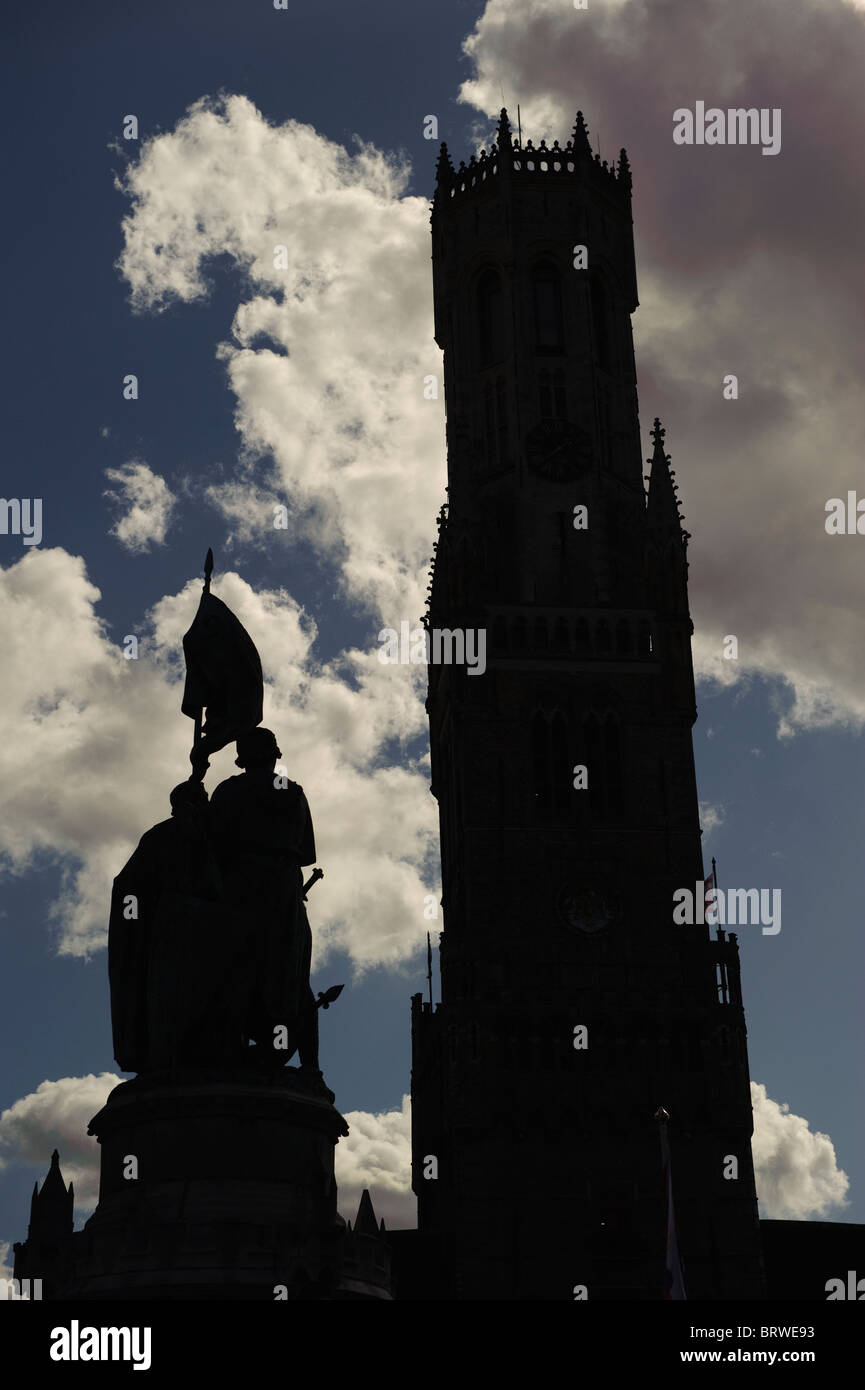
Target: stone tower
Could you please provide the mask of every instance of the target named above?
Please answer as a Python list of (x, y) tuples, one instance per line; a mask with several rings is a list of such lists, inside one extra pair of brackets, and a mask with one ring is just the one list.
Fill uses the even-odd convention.
[(494, 148), (455, 170), (442, 146), (432, 216), (435, 338), (443, 350), (450, 500), (441, 513), (427, 620), (429, 629), (483, 630), (487, 636), (486, 671), (430, 663), (428, 704), (434, 793), (440, 810), (444, 926), (441, 942), (442, 1004), (413, 1003), (413, 1175), (422, 1237), (441, 1259), (449, 1285), (439, 1296), (461, 1299), (573, 1299), (579, 1285), (591, 1300), (662, 1298), (665, 1272), (665, 1199), (656, 1110), (669, 1110), (675, 1204), (688, 1299), (760, 1298), (763, 1274), (751, 1152), (752, 1111), (736, 937), (673, 922), (673, 892), (702, 885), (701, 837), (691, 731), (696, 713), (687, 586), (687, 541), (659, 421), (645, 490), (630, 315), (637, 307), (629, 164), (624, 149), (614, 167), (592, 154), (582, 113), (566, 146), (516, 142), (503, 110)]

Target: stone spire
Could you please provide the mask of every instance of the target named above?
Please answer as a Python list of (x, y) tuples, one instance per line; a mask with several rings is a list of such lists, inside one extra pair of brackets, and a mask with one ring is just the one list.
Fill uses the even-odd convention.
[(620, 151), (617, 173), (618, 179), (621, 184), (630, 193), (632, 185), (631, 169), (626, 151), (623, 147)]
[(578, 111), (571, 139), (574, 154), (586, 154), (590, 157), (592, 153), (589, 138), (588, 129), (585, 122), (582, 111)]
[(446, 142), (442, 141), (438, 158), (436, 165), (436, 184), (449, 181), (454, 176), (454, 170), (447, 146)]
[(502, 107), (496, 129), (496, 144), (500, 153), (503, 151), (511, 151), (512, 147), (512, 132), (506, 108)]
[(674, 471), (670, 469), (670, 457), (664, 450), (665, 430), (657, 416), (651, 432), (654, 446), (652, 458), (647, 460), (650, 465), (647, 519), (650, 528), (659, 530), (673, 526), (684, 536), (688, 537), (682, 526), (682, 518), (678, 510), (679, 504)]
[(49, 1171), (40, 1190), (37, 1182), (32, 1196), (28, 1238), (56, 1238), (70, 1234), (73, 1228), (74, 1189), (71, 1183), (67, 1187), (63, 1179), (59, 1163), (59, 1153), (56, 1148), (52, 1153)]

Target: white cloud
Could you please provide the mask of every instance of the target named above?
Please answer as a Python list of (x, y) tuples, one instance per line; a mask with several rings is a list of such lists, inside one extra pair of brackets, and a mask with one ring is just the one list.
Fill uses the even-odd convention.
[[(353, 156), (296, 121), (272, 128), (245, 98), (197, 104), (175, 130), (145, 143), (125, 182), (132, 201), (121, 264), (137, 307), (160, 308), (206, 294), (203, 263), (218, 250), (232, 253), (256, 292), (237, 308), (233, 341), (220, 348), (235, 395), (245, 463), (238, 478), (200, 487), (220, 507), (237, 539), (275, 542), (272, 503), (285, 501), (294, 526), (337, 568), (349, 604), (372, 610), (379, 629), (421, 616), (435, 515), (444, 494), (443, 403), (423, 400), (423, 376), (440, 370), (440, 355), (432, 340), (426, 199), (403, 197), (407, 172), (398, 162), (361, 143)], [(167, 814), (167, 791), (186, 774), (190, 725), (178, 713), (177, 656), (198, 599), (195, 585), (161, 599), (141, 621), (140, 659), (125, 662), (96, 617), (97, 594), (80, 563), (57, 549), (30, 557), (1, 576), (3, 648), (20, 655), (6, 674), (8, 707), (20, 736), (0, 753), (6, 802), (0, 807), (0, 853), (16, 873), (30, 867), (41, 850), (62, 863), (66, 877), (54, 914), (61, 920), (61, 951), (85, 954), (104, 944), (110, 882), (144, 829)], [(220, 574), (216, 590), (244, 622), (259, 647), (269, 681), (264, 720), (277, 731), (290, 774), (308, 790), (325, 878), (310, 903), (316, 952), (341, 945), (360, 967), (406, 959), (423, 939), (422, 897), (436, 888), (436, 808), (429, 794), (427, 763), (384, 751), (424, 733), (423, 669), (381, 665), (376, 649), (347, 651), (324, 667), (316, 660), (314, 626), (285, 591), (257, 594), (230, 574)], [(160, 539), (169, 520), (164, 485), (144, 463), (109, 472), (132, 508), (115, 529), (123, 542), (138, 549)], [(228, 751), (214, 762), (210, 784), (234, 770)], [(255, 454), (272, 450), (275, 467), (256, 477)], [(287, 247), (288, 270), (274, 270), (273, 246)]]
[(88, 1123), (104, 1105), (109, 1093), (123, 1078), (110, 1073), (42, 1081), (36, 1091), (17, 1101), (0, 1115), (0, 1168), (12, 1163), (34, 1164), (39, 1171), (40, 1186), (47, 1173), (51, 1154), (55, 1148), (59, 1151), (61, 1171), (65, 1182), (75, 1184), (75, 1209), (86, 1212), (93, 1209), (98, 1198), (99, 1174), (99, 1147), (96, 1139), (87, 1136)]
[[(832, 726), (861, 728), (865, 719), (865, 655), (860, 637), (859, 540), (826, 536), (824, 502), (860, 485), (865, 413), (860, 234), (865, 205), (860, 174), (849, 153), (865, 144), (865, 26), (861, 14), (834, 0), (790, 0), (762, 8), (755, 24), (753, 0), (620, 0), (579, 11), (559, 0), (489, 0), (463, 47), (476, 68), (459, 92), (466, 109), (478, 112), (479, 143), (488, 143), (505, 91), (512, 113), (521, 104), (523, 138), (568, 138), (578, 103), (607, 160), (626, 144), (634, 174), (634, 215), (640, 302), (634, 326), (642, 417), (662, 416), (692, 541), (690, 580), (697, 678), (728, 686), (760, 675), (774, 682), (779, 737)], [(772, 159), (751, 148), (685, 148), (672, 144), (672, 112), (696, 102), (783, 108), (783, 151)], [(721, 378), (730, 371), (739, 377), (739, 400), (724, 401)], [(731, 632), (739, 637), (739, 660), (722, 660), (722, 638)], [(821, 169), (819, 194), (803, 198), (801, 190), (816, 167)]]
[(754, 1134), (752, 1144), (756, 1183), (761, 1216), (773, 1219), (828, 1219), (833, 1210), (847, 1205), (848, 1177), (838, 1166), (834, 1146), (829, 1136), (819, 1132), (812, 1132), (806, 1119), (790, 1112), (789, 1105), (768, 1098), (764, 1085), (751, 1082), (751, 1095), (754, 1114)]
[(336, 1150), (335, 1167), (341, 1213), (348, 1220), (354, 1221), (363, 1188), (369, 1189), (377, 1219), (384, 1219), (387, 1229), (402, 1229), (417, 1226), (416, 1200), (411, 1190), (411, 1119), (410, 1096), (404, 1095), (400, 1109), (376, 1114), (360, 1111), (347, 1112), (345, 1117), (351, 1127), (349, 1136), (340, 1140)]
[(699, 805), (700, 820), (703, 830), (707, 835), (725, 823), (726, 815), (725, 808), (719, 803), (714, 804), (700, 800)]
[(145, 462), (132, 460), (117, 468), (107, 468), (104, 475), (119, 486), (117, 491), (107, 489), (104, 494), (118, 511), (126, 510), (118, 516), (110, 531), (126, 549), (135, 554), (145, 553), (154, 545), (163, 545), (177, 501), (162, 477), (154, 473)]
[[(180, 713), (180, 642), (196, 610), (201, 586), (193, 580), (177, 595), (165, 596), (139, 625), (140, 658), (127, 661), (108, 637), (95, 612), (100, 592), (88, 581), (82, 561), (59, 549), (39, 549), (0, 573), (0, 647), (4, 652), (2, 703), (16, 735), (0, 747), (0, 849), (7, 871), (22, 873), (46, 853), (64, 867), (63, 890), (52, 910), (60, 925), (60, 951), (83, 956), (105, 945), (111, 881), (146, 828), (169, 815), (168, 792), (188, 775), (192, 723)], [(407, 959), (424, 940), (424, 894), (436, 890), (436, 815), (424, 756), (412, 761), (400, 756), (401, 745), (424, 731), (424, 712), (416, 668), (380, 664), (375, 652), (350, 651), (322, 666), (315, 659), (315, 626), (285, 591), (255, 591), (235, 574), (224, 573), (213, 588), (244, 623), (263, 656), (266, 675), (265, 724), (277, 733), (290, 777), (305, 786), (312, 810), (318, 855), (327, 875), (309, 902), (317, 964), (331, 945), (349, 952), (358, 968)], [(236, 773), (231, 747), (214, 758), (207, 786)], [(395, 762), (385, 756), (385, 746), (395, 747)]]
[[(53, 1148), (59, 1149), (64, 1180), (75, 1182), (76, 1209), (86, 1212), (94, 1208), (98, 1195), (99, 1145), (86, 1135), (87, 1125), (122, 1078), (110, 1073), (42, 1082), (34, 1093), (25, 1096), (0, 1115), (0, 1168), (16, 1162), (35, 1165), (43, 1180)], [(754, 1115), (753, 1157), (761, 1216), (779, 1219), (824, 1219), (847, 1204), (848, 1176), (837, 1167), (834, 1145), (828, 1135), (811, 1131), (807, 1120), (790, 1112), (789, 1106), (770, 1100), (763, 1085), (751, 1083), (751, 1096)], [(342, 1214), (353, 1221), (363, 1188), (370, 1190), (376, 1215), (392, 1230), (416, 1225), (416, 1202), (411, 1190), (411, 1101), (405, 1094), (400, 1109), (378, 1113), (359, 1111), (345, 1112), (351, 1133), (336, 1146), (335, 1168)]]
[[(76, 1211), (87, 1213), (97, 1205), (99, 1181), (99, 1145), (86, 1134), (88, 1123), (104, 1105), (110, 1092), (123, 1078), (109, 1073), (41, 1082), (36, 1091), (20, 1099), (0, 1115), (0, 1168), (13, 1164), (35, 1165), (40, 1185), (46, 1176), (53, 1148), (58, 1148), (64, 1182), (74, 1182)], [(345, 1218), (354, 1221), (362, 1190), (369, 1187), (377, 1217), (392, 1229), (416, 1225), (415, 1200), (411, 1192), (410, 1097), (405, 1095), (400, 1109), (381, 1113), (354, 1111), (345, 1113), (351, 1133), (339, 1141), (334, 1156), (340, 1208)], [(0, 1243), (0, 1265), (5, 1255)]]
[[(296, 120), (272, 127), (245, 97), (197, 102), (173, 130), (146, 142), (122, 184), (133, 205), (124, 222), (125, 247), (120, 262), (136, 308), (158, 310), (175, 301), (190, 302), (208, 293), (204, 265), (212, 255), (227, 252), (247, 274), (229, 341), (218, 348), (237, 402), (236, 421), (243, 443), (244, 468), (237, 479), (207, 487), (207, 497), (222, 508), (237, 540), (273, 540), (272, 501), (284, 502), (308, 539), (337, 567), (352, 603), (366, 605), (390, 627), (422, 613), (435, 516), (445, 496), (444, 402), (423, 399), (424, 376), (434, 374), (441, 382), (441, 355), (433, 340), (427, 199), (405, 196), (408, 167), (359, 140), (353, 155)], [(275, 268), (274, 247), (284, 247), (286, 269)], [(273, 459), (273, 469), (258, 466), (261, 456)]]

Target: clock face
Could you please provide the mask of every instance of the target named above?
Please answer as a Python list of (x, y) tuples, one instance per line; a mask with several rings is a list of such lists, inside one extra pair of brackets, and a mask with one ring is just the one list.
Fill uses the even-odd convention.
[(592, 457), (592, 441), (589, 433), (571, 421), (554, 417), (539, 420), (528, 432), (525, 440), (527, 461), (533, 471), (553, 481), (565, 481), (573, 478), (590, 465)]
[(567, 884), (558, 893), (557, 910), (561, 923), (571, 929), (590, 935), (603, 930), (618, 916), (618, 905), (611, 894), (600, 888)]

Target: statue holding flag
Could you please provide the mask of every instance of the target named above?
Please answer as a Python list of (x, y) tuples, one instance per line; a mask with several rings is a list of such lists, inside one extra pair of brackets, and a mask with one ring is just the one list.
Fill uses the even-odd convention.
[[(193, 623), (183, 640), (187, 669), (182, 711), (195, 720), (191, 778), (172, 792), (172, 818), (149, 830), (114, 883), (109, 931), (109, 962), (115, 1054), (122, 1069), (148, 1073), (190, 1065), (252, 1064), (266, 1069), (281, 1068), (298, 1049), (302, 1070), (318, 1075), (317, 1005), (327, 1007), (341, 986), (315, 1001), (309, 983), (311, 944), (302, 869), (315, 861), (314, 833), (308, 803), (301, 787), (275, 771), (280, 752), (272, 732), (260, 727), (263, 711), (263, 680), (260, 658), (251, 638), (231, 610), (209, 591), (214, 558), (208, 550), (203, 594)], [(210, 756), (234, 740), (241, 774), (221, 782), (209, 803), (203, 783)]]
[[(194, 742), (190, 757), (193, 767), (192, 779), (202, 781), (207, 770), (209, 754), (219, 751), (241, 734), (259, 725), (263, 716), (263, 678), (260, 658), (252, 639), (229, 608), (210, 591), (213, 562), (212, 550), (208, 549), (204, 570), (205, 579), (201, 599), (192, 625), (182, 640), (187, 672), (181, 711), (195, 720)], [(201, 728), (205, 707), (208, 713), (206, 726)]]

